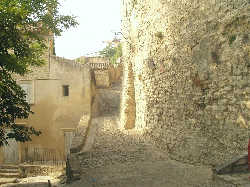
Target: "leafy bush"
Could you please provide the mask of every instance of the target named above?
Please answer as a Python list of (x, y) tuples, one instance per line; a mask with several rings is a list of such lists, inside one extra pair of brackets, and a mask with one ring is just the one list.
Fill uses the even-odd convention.
[(120, 42), (117, 46), (115, 46), (111, 44), (110, 44), (103, 49), (103, 50), (99, 52), (102, 57), (105, 57), (109, 59), (110, 63), (115, 64), (116, 64), (118, 59), (122, 56), (122, 46)]

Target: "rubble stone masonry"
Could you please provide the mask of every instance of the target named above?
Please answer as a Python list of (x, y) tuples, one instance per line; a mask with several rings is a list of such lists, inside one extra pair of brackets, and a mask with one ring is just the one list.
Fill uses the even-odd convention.
[(250, 0), (136, 0), (122, 0), (122, 31), (124, 38), (123, 52), (124, 56), (124, 65), (123, 88), (121, 110), (121, 126), (127, 128), (143, 128), (147, 130), (147, 134), (159, 147), (168, 152), (173, 159), (191, 163), (218, 164), (233, 156), (247, 150), (250, 122)]

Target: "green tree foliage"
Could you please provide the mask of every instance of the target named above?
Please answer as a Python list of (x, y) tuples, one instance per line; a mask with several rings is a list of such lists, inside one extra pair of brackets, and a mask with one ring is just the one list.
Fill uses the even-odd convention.
[[(31, 139), (31, 135), (33, 134), (38, 135), (42, 132), (37, 131), (33, 128), (31, 127), (27, 127), (15, 124), (15, 120), (16, 118), (23, 119), (28, 118), (29, 114), (32, 113), (30, 109), (30, 105), (25, 101), (25, 93), (20, 86), (16, 84), (15, 80), (13, 80), (10, 74), (3, 69), (1, 69), (0, 72), (1, 81), (0, 84), (0, 136), (0, 146), (1, 146), (5, 143), (6, 145), (8, 137), (9, 138), (14, 138), (18, 141), (23, 142), (32, 140)], [(5, 133), (7, 128), (12, 130), (13, 131), (8, 134)]]
[(76, 61), (77, 62), (83, 64), (87, 63), (86, 62), (86, 58), (84, 57), (80, 57), (75, 59)]
[(112, 44), (107, 45), (103, 50), (99, 52), (101, 56), (108, 58), (109, 60), (112, 64), (116, 64), (118, 59), (122, 56), (122, 46), (120, 42), (117, 46), (115, 46)]
[[(40, 132), (31, 127), (22, 126), (15, 123), (15, 120), (19, 118), (26, 119), (32, 113), (28, 104), (25, 100), (25, 93), (16, 83), (11, 76), (14, 73), (23, 75), (29, 71), (29, 66), (41, 66), (44, 62), (42, 57), (47, 47), (45, 43), (47, 39), (43, 36), (48, 36), (51, 32), (59, 36), (63, 30), (78, 25), (74, 17), (61, 15), (58, 13), (59, 4), (58, 0), (0, 0), (0, 146), (4, 144), (8, 138), (15, 138), (15, 140), (23, 142), (31, 140), (31, 135), (39, 135)], [(10, 133), (6, 134), (6, 129), (11, 129)]]

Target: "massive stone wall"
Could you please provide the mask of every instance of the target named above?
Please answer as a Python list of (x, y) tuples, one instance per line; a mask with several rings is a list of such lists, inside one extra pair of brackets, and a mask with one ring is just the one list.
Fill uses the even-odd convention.
[(125, 39), (123, 48), (124, 60), (124, 71), (121, 116), (122, 127), (133, 126), (133, 119), (135, 120), (134, 127), (147, 129), (148, 135), (158, 146), (169, 152), (172, 158), (191, 163), (216, 164), (247, 149), (248, 135), (250, 124), (250, 26), (250, 4), (248, 0), (149, 0), (122, 0), (122, 32)]

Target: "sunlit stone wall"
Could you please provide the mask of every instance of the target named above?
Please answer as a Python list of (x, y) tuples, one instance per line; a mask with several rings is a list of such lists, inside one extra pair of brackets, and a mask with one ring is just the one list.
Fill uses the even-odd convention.
[(121, 113), (121, 125), (147, 129), (148, 135), (159, 147), (169, 152), (172, 158), (192, 163), (216, 164), (247, 150), (248, 136), (248, 129), (250, 125), (250, 27), (250, 5), (249, 0), (148, 0), (122, 0), (122, 31), (124, 38), (124, 74)]

